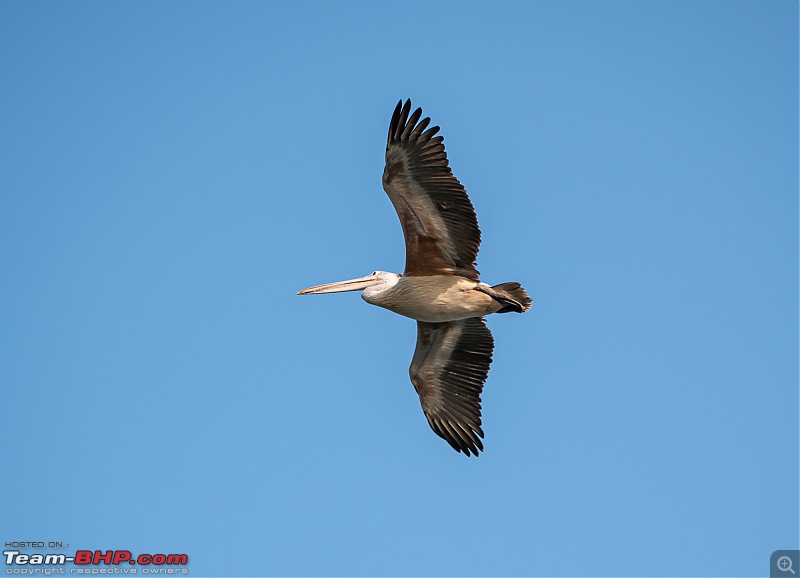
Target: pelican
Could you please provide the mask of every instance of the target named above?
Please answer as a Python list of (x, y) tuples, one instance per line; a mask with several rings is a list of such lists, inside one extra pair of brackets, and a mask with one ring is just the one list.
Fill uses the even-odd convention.
[(491, 286), (480, 281), (476, 263), (481, 237), (475, 212), (463, 186), (451, 171), (438, 125), (430, 128), (430, 118), (422, 118), (422, 108), (411, 113), (411, 101), (398, 102), (390, 122), (382, 181), (383, 187), (399, 216), (405, 240), (406, 260), (404, 274), (376, 271), (364, 277), (320, 285), (299, 291), (298, 295), (321, 294), (361, 290), (364, 301), (417, 321), (417, 342), (409, 371), (411, 379), (430, 427), (456, 451), (477, 456), (482, 449), (481, 395), (492, 360), (494, 341), (483, 317), (493, 313), (526, 312), (533, 301), (517, 281)]

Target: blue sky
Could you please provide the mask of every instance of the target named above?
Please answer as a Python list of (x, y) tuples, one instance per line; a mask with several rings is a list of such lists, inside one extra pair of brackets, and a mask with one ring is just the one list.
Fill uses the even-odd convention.
[[(192, 575), (764, 576), (772, 550), (798, 547), (798, 12), (796, 1), (691, 1), (665, 2), (372, 3), (269, 2), (3, 2), (0, 6), (0, 372), (4, 457), (0, 539), (64, 541), (73, 549), (127, 549), (137, 553), (188, 553)], [(397, 100), (409, 97), (441, 126), (452, 166), (475, 205), (485, 240), (477, 263), (485, 282), (522, 281), (536, 301), (530, 314), (490, 317), (496, 357), (484, 394), (485, 453), (476, 459), (457, 454), (429, 430), (408, 377), (416, 324), (348, 295), (297, 297), (295, 291), (314, 284), (404, 267), (402, 231), (380, 184), (388, 122)]]

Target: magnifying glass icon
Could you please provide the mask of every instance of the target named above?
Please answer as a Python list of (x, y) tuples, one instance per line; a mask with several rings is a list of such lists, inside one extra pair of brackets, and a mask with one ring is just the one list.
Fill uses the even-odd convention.
[(782, 556), (777, 559), (776, 564), (779, 570), (783, 572), (791, 572), (794, 576), (795, 572), (792, 567), (792, 559), (788, 556)]

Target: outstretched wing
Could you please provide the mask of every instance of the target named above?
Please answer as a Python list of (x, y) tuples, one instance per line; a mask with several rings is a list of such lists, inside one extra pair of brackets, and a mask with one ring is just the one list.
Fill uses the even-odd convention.
[(407, 100), (404, 105), (399, 101), (389, 127), (383, 185), (400, 218), (406, 245), (406, 258), (405, 275), (414, 276), (449, 274), (458, 275), (477, 280), (479, 276), (475, 264), (480, 242), (480, 232), (474, 209), (463, 186), (453, 175), (448, 163), (442, 136), (435, 136), (440, 127), (429, 128), (430, 118), (420, 119), (423, 111), (419, 107), (409, 116), (411, 101)]
[(477, 455), (483, 448), (481, 422), (481, 393), (492, 361), (493, 337), (483, 318), (470, 318), (451, 322), (439, 323), (418, 322), (418, 334), (416, 348), (410, 368), (411, 380), (420, 398), (421, 405), (433, 431), (443, 438), (457, 451)]

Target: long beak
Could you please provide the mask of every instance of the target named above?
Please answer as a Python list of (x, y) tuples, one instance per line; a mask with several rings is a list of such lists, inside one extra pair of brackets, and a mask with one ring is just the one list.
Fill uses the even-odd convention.
[(369, 275), (364, 277), (343, 281), (325, 284), (311, 287), (298, 292), (297, 295), (315, 294), (319, 294), (354, 291), (361, 290), (367, 287), (381, 283), (381, 281), (376, 275)]

